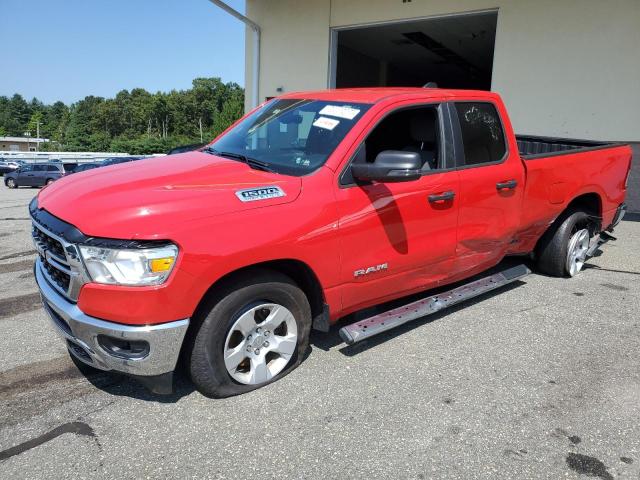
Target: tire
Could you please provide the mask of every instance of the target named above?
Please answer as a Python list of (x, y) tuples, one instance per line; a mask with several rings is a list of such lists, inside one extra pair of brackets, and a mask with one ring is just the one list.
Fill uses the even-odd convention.
[(47, 179), (45, 183), (46, 186), (47, 184), (47, 186), (52, 184), (55, 180), (50, 178), (51, 179)]
[[(249, 392), (280, 379), (298, 366), (308, 349), (311, 324), (311, 312), (309, 302), (303, 291), (288, 277), (277, 272), (260, 271), (243, 275), (228, 283), (208, 299), (196, 315), (185, 344), (186, 365), (190, 376), (197, 389), (205, 396), (213, 398), (223, 398)], [(225, 353), (228, 357), (225, 364)]]
[(12, 178), (8, 178), (10, 179), (6, 179), (5, 184), (8, 188), (13, 189), (17, 188), (17, 184), (16, 181)]
[[(540, 240), (536, 249), (537, 269), (542, 273), (556, 277), (571, 277), (580, 272), (586, 258), (586, 248), (588, 248), (588, 243), (594, 233), (593, 224), (589, 215), (583, 211), (569, 210), (561, 215), (547, 231)], [(578, 255), (577, 262), (571, 267), (571, 260), (568, 256), (572, 253)], [(579, 247), (577, 252), (575, 248), (570, 249), (570, 246)], [(587, 247), (583, 249), (585, 239)]]

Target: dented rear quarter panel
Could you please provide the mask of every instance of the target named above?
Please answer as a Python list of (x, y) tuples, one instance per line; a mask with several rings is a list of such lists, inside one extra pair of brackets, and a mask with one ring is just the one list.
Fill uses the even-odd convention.
[(561, 212), (565, 210), (570, 202), (581, 195), (592, 193), (597, 194), (601, 200), (602, 228), (610, 224), (619, 205), (624, 202), (626, 194), (625, 180), (630, 167), (632, 151), (630, 145), (615, 145), (570, 153), (523, 160), (526, 176), (526, 181), (521, 220), (521, 242), (517, 250), (527, 252), (533, 249), (538, 239)]

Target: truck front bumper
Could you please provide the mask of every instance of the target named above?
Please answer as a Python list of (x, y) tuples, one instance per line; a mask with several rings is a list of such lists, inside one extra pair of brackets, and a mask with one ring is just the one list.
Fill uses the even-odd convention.
[[(130, 326), (106, 321), (84, 314), (75, 303), (69, 301), (51, 287), (42, 272), (41, 260), (37, 259), (34, 267), (36, 281), (39, 288), (44, 308), (48, 314), (56, 332), (64, 339), (71, 354), (76, 358), (86, 364), (102, 370), (111, 370), (121, 372), (138, 378), (149, 387), (151, 382), (145, 382), (144, 378), (165, 378), (175, 370), (183, 341), (189, 324), (189, 319), (147, 326)], [(166, 388), (155, 389), (151, 390), (166, 390)]]

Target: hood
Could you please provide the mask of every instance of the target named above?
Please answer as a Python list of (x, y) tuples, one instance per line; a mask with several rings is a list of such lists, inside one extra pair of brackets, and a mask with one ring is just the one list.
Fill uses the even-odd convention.
[[(128, 163), (99, 168), (64, 177), (41, 191), (38, 197), (38, 207), (73, 225), (89, 236), (125, 239), (145, 239), (164, 238), (181, 223), (219, 215), (291, 202), (296, 199), (301, 190), (301, 178), (255, 170), (242, 162), (198, 152), (188, 153), (140, 160)], [(243, 196), (239, 191), (271, 186), (279, 187), (284, 196), (262, 195), (258, 192), (251, 191)]]

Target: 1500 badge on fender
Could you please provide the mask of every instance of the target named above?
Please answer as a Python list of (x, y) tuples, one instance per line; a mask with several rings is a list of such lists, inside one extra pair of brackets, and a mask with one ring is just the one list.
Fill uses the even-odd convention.
[(246, 202), (282, 197), (287, 196), (284, 192), (280, 187), (276, 186), (269, 186), (257, 188), (240, 190), (236, 192), (236, 195), (241, 201)]

